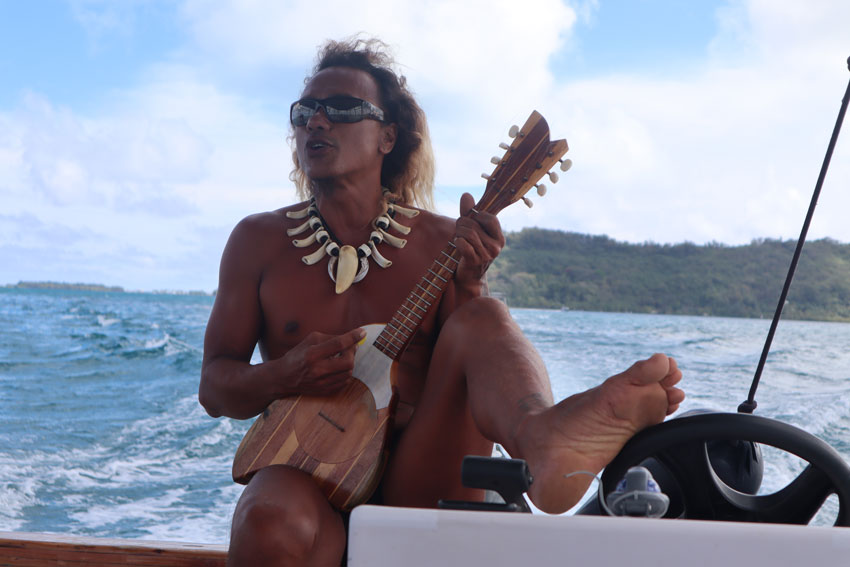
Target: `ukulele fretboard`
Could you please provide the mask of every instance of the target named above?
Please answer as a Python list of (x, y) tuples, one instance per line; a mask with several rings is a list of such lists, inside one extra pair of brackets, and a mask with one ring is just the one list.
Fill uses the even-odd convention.
[(441, 295), (454, 274), (459, 263), (459, 253), (453, 243), (449, 242), (408, 295), (385, 328), (374, 342), (374, 346), (394, 360), (398, 360), (412, 338), (415, 332), (433, 306), (437, 304)]

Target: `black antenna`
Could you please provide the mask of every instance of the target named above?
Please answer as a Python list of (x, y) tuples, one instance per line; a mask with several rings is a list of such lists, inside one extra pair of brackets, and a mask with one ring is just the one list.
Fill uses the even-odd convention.
[[(850, 83), (848, 83), (832, 135), (803, 226), (776, 309), (747, 399), (738, 406), (738, 413), (753, 413), (757, 405), (755, 394), (787, 296), (806, 237), (829, 164), (844, 118), (850, 98)], [(850, 57), (847, 58), (848, 68), (850, 70)]]

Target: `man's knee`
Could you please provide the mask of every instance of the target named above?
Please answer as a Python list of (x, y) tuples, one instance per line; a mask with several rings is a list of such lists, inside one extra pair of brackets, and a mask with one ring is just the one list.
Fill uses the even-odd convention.
[(303, 482), (288, 482), (284, 487), (278, 482), (269, 482), (272, 473), (253, 479), (239, 503), (234, 514), (231, 538), (231, 551), (255, 561), (265, 560), (270, 564), (283, 558), (298, 559), (306, 563), (315, 556), (319, 547), (325, 547), (323, 551), (339, 547), (341, 556), (345, 536), (341, 521), (336, 512), (331, 509), (319, 491), (310, 485), (300, 486)]
[(254, 498), (250, 498), (238, 507), (234, 515), (232, 537), (234, 545), (247, 548), (261, 556), (280, 555), (294, 557), (309, 557), (319, 533), (318, 516), (299, 513), (287, 506), (281, 506), (276, 502)]
[(453, 312), (448, 319), (442, 332), (466, 334), (473, 332), (480, 333), (484, 328), (489, 332), (498, 330), (505, 327), (511, 327), (515, 325), (506, 304), (499, 300), (489, 297), (480, 297), (466, 302)]

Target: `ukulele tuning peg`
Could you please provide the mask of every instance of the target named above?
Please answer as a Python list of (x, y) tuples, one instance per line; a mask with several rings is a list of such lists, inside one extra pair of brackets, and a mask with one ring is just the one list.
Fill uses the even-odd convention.
[(501, 158), (496, 156), (495, 156), (491, 158), (490, 162), (495, 165), (499, 165), (501, 162)]
[(549, 178), (552, 183), (557, 183), (559, 179), (557, 173), (553, 172), (550, 171), (548, 174)]
[(483, 179), (488, 180), (490, 179), (491, 175), (486, 173), (482, 173), (481, 176)]
[(527, 197), (523, 196), (522, 199), (522, 200), (524, 203), (528, 208), (532, 208), (533, 206), (533, 202)]
[(561, 171), (565, 172), (567, 171), (571, 168), (572, 164), (572, 160), (571, 159), (561, 160), (559, 158), (559, 162), (561, 163), (560, 167)]
[(542, 197), (546, 194), (547, 189), (545, 185), (541, 183), (536, 185), (535, 185), (537, 192), (538, 195)]
[(515, 125), (512, 125), (509, 130), (508, 134), (510, 138), (515, 138), (519, 133), (519, 127)]
[(503, 142), (499, 144), (499, 146), (500, 148), (507, 151), (508, 150), (510, 149), (510, 145), (507, 144)]

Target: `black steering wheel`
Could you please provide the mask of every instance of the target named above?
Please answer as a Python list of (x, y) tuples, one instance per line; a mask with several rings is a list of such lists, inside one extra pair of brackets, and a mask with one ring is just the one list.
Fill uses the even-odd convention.
[[(837, 494), (840, 508), (834, 526), (850, 526), (850, 467), (834, 449), (818, 438), (792, 425), (764, 417), (739, 413), (702, 413), (672, 419), (641, 431), (631, 439), (605, 469), (602, 478), (602, 499), (613, 490), (629, 468), (651, 457), (660, 463), (677, 485), (673, 490), (679, 493), (680, 505), (674, 513), (683, 518), (696, 519), (801, 524), (808, 524), (830, 494)], [(769, 445), (796, 455), (809, 463), (803, 472), (783, 489), (772, 494), (754, 495), (735, 490), (722, 481), (712, 466), (707, 443), (714, 441), (745, 441)], [(668, 492), (667, 482), (657, 477), (663, 491)]]

